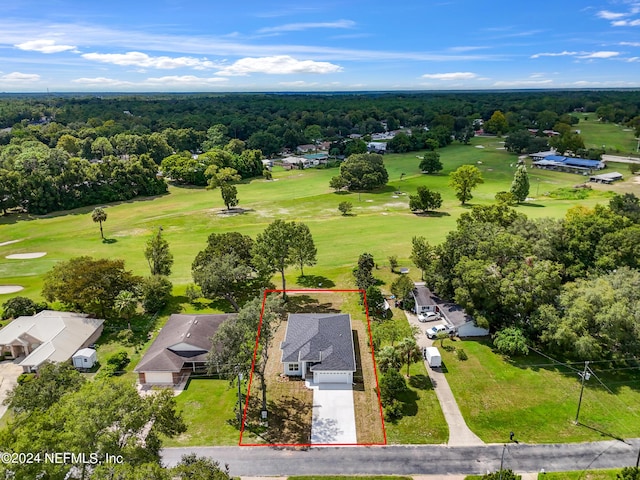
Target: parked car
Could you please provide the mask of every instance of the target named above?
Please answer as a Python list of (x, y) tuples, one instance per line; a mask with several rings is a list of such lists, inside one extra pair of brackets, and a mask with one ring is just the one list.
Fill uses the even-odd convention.
[(435, 312), (430, 311), (428, 312), (418, 314), (418, 318), (419, 322), (426, 322), (436, 320), (440, 318), (439, 314)]
[(438, 333), (443, 332), (451, 334), (451, 333), (455, 333), (455, 328), (451, 326), (444, 324), (439, 324), (441, 325), (436, 325), (426, 330), (426, 334), (428, 338), (433, 339), (437, 337)]

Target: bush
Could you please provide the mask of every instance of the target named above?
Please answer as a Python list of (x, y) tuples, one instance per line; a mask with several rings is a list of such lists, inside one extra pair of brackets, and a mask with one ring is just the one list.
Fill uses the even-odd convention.
[(464, 349), (458, 349), (457, 348), (456, 353), (458, 360), (463, 361), (467, 360), (468, 359), (468, 355), (466, 353)]
[(118, 341), (124, 344), (125, 345), (132, 345), (133, 343), (134, 338), (134, 334), (132, 330), (130, 329), (125, 329), (118, 332), (117, 337)]
[(403, 415), (402, 408), (402, 404), (398, 401), (394, 399), (388, 405), (384, 407), (384, 416), (386, 420), (395, 420), (401, 418)]
[(202, 297), (202, 292), (199, 286), (195, 285), (188, 285), (185, 290), (185, 294), (189, 300), (189, 302), (193, 304), (197, 300)]
[(629, 169), (630, 173), (634, 175), (639, 172), (640, 172), (640, 164), (634, 163), (630, 163), (629, 165)]
[(126, 351), (123, 350), (115, 353), (106, 359), (106, 364), (115, 366), (117, 370), (122, 370), (129, 364), (130, 360)]
[(346, 216), (352, 210), (353, 206), (351, 202), (347, 201), (342, 201), (344, 202), (340, 202), (338, 206), (338, 210), (342, 213), (343, 216)]
[(494, 337), (493, 344), (500, 353), (511, 356), (518, 355), (527, 355), (529, 352), (526, 339), (523, 332), (519, 328), (513, 327), (508, 327), (497, 332)]
[(18, 385), (22, 385), (31, 381), (35, 379), (37, 374), (33, 373), (23, 373), (18, 376), (17, 381)]
[(503, 191), (501, 192), (496, 193), (495, 198), (496, 202), (499, 204), (511, 206), (516, 204), (517, 200), (514, 195), (510, 192)]
[(483, 474), (482, 479), (493, 480), (499, 480), (497, 479), (506, 480), (521, 480), (521, 475), (517, 475), (510, 469), (503, 469), (502, 471), (498, 471), (484, 475)]

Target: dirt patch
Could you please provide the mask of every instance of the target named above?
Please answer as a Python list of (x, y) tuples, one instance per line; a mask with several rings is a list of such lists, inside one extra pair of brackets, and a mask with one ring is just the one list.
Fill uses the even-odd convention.
[(0, 294), (9, 294), (18, 292), (23, 290), (25, 288), (24, 287), (17, 285), (0, 285)]
[(150, 230), (138, 228), (139, 229), (134, 229), (130, 230), (122, 231), (112, 235), (114, 237), (124, 237), (137, 236), (146, 235), (150, 233)]
[(44, 257), (47, 253), (48, 252), (34, 252), (30, 253), (26, 253), (16, 254), (7, 255), (5, 258), (10, 259), (32, 259)]

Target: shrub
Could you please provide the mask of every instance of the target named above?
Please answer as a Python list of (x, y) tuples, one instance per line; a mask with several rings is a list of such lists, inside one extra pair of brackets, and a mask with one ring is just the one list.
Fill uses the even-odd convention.
[(483, 475), (481, 479), (492, 480), (499, 480), (497, 479), (506, 480), (521, 480), (521, 475), (517, 475), (510, 469), (503, 469), (503, 470), (490, 473)]
[(347, 201), (342, 201), (344, 202), (340, 202), (338, 206), (338, 210), (341, 212), (343, 216), (347, 215), (352, 210), (353, 206), (351, 202)]
[(509, 206), (514, 205), (518, 202), (513, 194), (514, 193), (508, 192), (503, 191), (501, 192), (496, 193), (495, 198), (495, 199), (498, 204), (509, 205)]
[(115, 353), (106, 359), (106, 364), (115, 366), (117, 370), (122, 370), (127, 366), (130, 361), (127, 352), (123, 350)]
[(463, 361), (467, 360), (468, 359), (468, 355), (466, 353), (464, 349), (458, 349), (457, 348), (456, 353), (458, 360)]
[(45, 303), (37, 303), (27, 297), (17, 296), (6, 301), (3, 305), (2, 319), (4, 320), (12, 318), (16, 318), (22, 316), (29, 316), (34, 315), (39, 312), (46, 309), (49, 306)]
[(494, 337), (493, 341), (494, 345), (500, 353), (511, 356), (516, 355), (526, 355), (529, 353), (529, 349), (527, 345), (527, 341), (522, 330), (516, 327), (507, 327), (497, 332)]
[(31, 381), (35, 379), (37, 374), (33, 373), (23, 373), (18, 376), (17, 381), (18, 385), (22, 385)]
[(385, 373), (384, 373), (380, 379), (379, 385), (382, 404), (385, 406), (389, 405), (396, 399), (398, 395), (406, 391), (407, 387), (404, 377), (395, 369), (390, 369)]
[(200, 287), (199, 287), (195, 285), (188, 285), (185, 290), (185, 294), (189, 300), (190, 303), (194, 303), (197, 300), (202, 297), (202, 293)]
[(172, 284), (166, 276), (158, 275), (154, 275), (143, 280), (141, 286), (142, 305), (145, 313), (155, 313), (161, 310), (167, 303), (172, 291)]
[(130, 329), (125, 329), (120, 331), (117, 335), (118, 341), (126, 345), (132, 345), (133, 343), (134, 338), (134, 334), (132, 330)]
[(389, 404), (384, 407), (384, 415), (385, 419), (390, 421), (398, 419), (403, 416), (402, 408), (402, 404), (398, 401), (394, 399)]

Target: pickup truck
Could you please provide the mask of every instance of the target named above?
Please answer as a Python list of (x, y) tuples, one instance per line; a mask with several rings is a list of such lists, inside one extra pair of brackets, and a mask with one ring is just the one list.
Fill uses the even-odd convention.
[(444, 324), (439, 324), (441, 325), (436, 325), (426, 330), (426, 334), (428, 338), (433, 339), (437, 337), (438, 333), (443, 332), (450, 334), (456, 331), (454, 327)]

